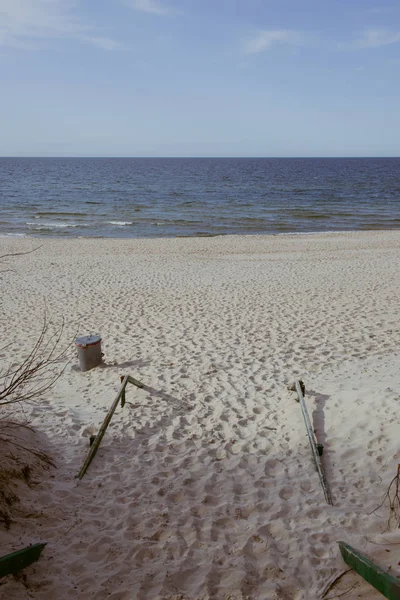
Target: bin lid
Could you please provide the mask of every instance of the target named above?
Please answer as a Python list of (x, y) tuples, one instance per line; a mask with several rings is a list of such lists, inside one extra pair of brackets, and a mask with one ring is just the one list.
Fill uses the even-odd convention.
[(95, 345), (101, 342), (101, 337), (98, 335), (92, 335), (88, 336), (84, 336), (76, 338), (75, 343), (76, 346), (80, 347), (84, 347), (88, 346)]

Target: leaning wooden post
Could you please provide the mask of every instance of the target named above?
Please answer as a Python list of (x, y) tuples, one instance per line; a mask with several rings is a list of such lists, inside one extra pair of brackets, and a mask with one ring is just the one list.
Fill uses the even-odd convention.
[(392, 575), (386, 572), (376, 565), (365, 556), (343, 541), (339, 541), (338, 544), (344, 561), (385, 597), (389, 600), (399, 600), (400, 596), (400, 580)]
[(304, 399), (303, 392), (300, 382), (296, 379), (295, 384), (295, 388), (297, 393), (306, 427), (307, 433), (316, 467), (324, 493), (325, 499), (328, 504), (333, 505), (333, 502), (329, 488), (325, 475), (319, 453), (317, 441), (313, 430), (311, 424)]
[(101, 427), (91, 446), (85, 461), (77, 476), (78, 479), (82, 479), (86, 472), (97, 451), (102, 439), (121, 398), (121, 406), (125, 406), (125, 389), (128, 382), (140, 388), (144, 388), (144, 384), (129, 375), (119, 377), (121, 378), (121, 386), (115, 399), (105, 418)]
[(91, 446), (86, 459), (82, 467), (77, 476), (79, 480), (84, 476), (87, 470), (97, 451), (106, 430), (110, 422), (115, 410), (128, 382), (128, 376), (123, 377), (121, 386), (115, 399), (105, 418), (103, 423), (98, 433)]

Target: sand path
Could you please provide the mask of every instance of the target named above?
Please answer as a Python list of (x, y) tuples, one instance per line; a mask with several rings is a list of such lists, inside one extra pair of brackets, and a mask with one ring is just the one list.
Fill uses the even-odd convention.
[[(319, 595), (328, 579), (343, 567), (335, 541), (344, 539), (400, 575), (400, 533), (385, 533), (385, 511), (369, 515), (381, 498), (400, 461), (399, 435), (400, 231), (302, 236), (261, 236), (158, 240), (64, 240), (0, 239), (0, 254), (41, 246), (36, 252), (9, 261), (17, 272), (2, 273), (0, 328), (4, 342), (14, 341), (13, 358), (18, 361), (33, 342), (43, 321), (44, 303), (54, 324), (65, 318), (64, 343), (78, 333), (101, 333), (106, 366), (81, 374), (73, 359), (54, 389), (28, 411), (33, 425), (45, 433), (58, 467), (23, 500), (36, 514), (0, 532), (1, 546), (6, 552), (38, 540), (49, 542), (39, 562), (27, 570), (28, 584), (10, 579), (0, 587), (1, 599), (88, 598), (122, 600), (167, 599), (184, 600), (231, 599), (311, 600)], [(306, 398), (317, 435), (325, 446), (324, 460), (335, 506), (326, 505), (310, 453), (299, 406), (285, 385), (298, 376), (304, 379), (308, 392)], [(128, 388), (126, 408), (118, 409), (87, 476), (77, 486), (76, 475), (87, 451), (89, 434), (97, 430), (119, 387), (119, 375), (132, 374), (151, 389)], [(347, 574), (337, 589), (337, 594), (355, 586), (346, 597), (370, 600), (381, 597), (355, 575)], [(9, 358), (9, 349), (2, 352), (3, 365)]]

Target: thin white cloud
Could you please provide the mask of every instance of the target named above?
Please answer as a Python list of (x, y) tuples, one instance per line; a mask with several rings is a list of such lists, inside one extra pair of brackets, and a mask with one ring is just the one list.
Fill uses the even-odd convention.
[(72, 38), (109, 50), (121, 47), (118, 42), (109, 38), (96, 35), (96, 28), (83, 23), (72, 13), (72, 4), (63, 0), (0, 0), (0, 46), (29, 49), (35, 46), (34, 42), (40, 39)]
[(400, 42), (400, 31), (391, 31), (387, 29), (383, 28), (370, 28), (363, 31), (361, 35), (350, 44), (352, 47), (359, 48), (375, 48), (383, 46), (389, 45)]
[(386, 14), (394, 12), (397, 9), (393, 6), (387, 6), (385, 7), (377, 7), (368, 9), (368, 13), (375, 14)]
[(80, 35), (79, 38), (82, 41), (105, 50), (114, 50), (123, 48), (123, 45), (119, 42), (110, 38), (104, 37), (99, 37), (88, 35)]
[(281, 29), (283, 30), (265, 30), (259, 31), (257, 35), (245, 42), (243, 49), (246, 55), (257, 54), (266, 50), (276, 44), (287, 44), (296, 45), (302, 42), (302, 36), (297, 31)]
[(123, 4), (128, 7), (141, 12), (162, 16), (168, 15), (175, 14), (175, 11), (170, 7), (163, 3), (158, 0), (124, 0)]

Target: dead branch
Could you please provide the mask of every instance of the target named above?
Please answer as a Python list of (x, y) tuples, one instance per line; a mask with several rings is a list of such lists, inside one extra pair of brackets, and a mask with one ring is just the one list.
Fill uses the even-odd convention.
[[(69, 361), (65, 362), (67, 350), (70, 344), (65, 348), (60, 349), (60, 344), (64, 328), (64, 319), (59, 328), (53, 333), (49, 333), (49, 325), (45, 316), (43, 327), (32, 349), (26, 358), (16, 367), (10, 366), (4, 373), (0, 373), (0, 407), (6, 405), (13, 404), (23, 401), (28, 401), (42, 395), (54, 385), (64, 371)], [(65, 364), (59, 368), (61, 360)]]
[[(0, 261), (7, 258), (25, 255), (34, 252), (43, 246), (39, 246), (29, 251), (23, 252), (10, 253), (0, 256)], [(18, 273), (14, 270), (16, 269), (9, 268), (4, 269), (0, 270), (0, 274), (3, 274), (9, 272)]]
[(0, 260), (4, 259), (5, 258), (18, 256), (30, 254), (30, 253), (34, 252), (42, 247), (42, 245), (41, 245), (29, 251), (24, 252), (10, 253), (0, 256)]
[(9, 268), (8, 269), (4, 269), (0, 271), (0, 274), (7, 273), (7, 272), (11, 272), (15, 273), (17, 272), (13, 269)]
[(389, 530), (394, 520), (394, 522), (396, 527), (400, 527), (400, 463), (397, 467), (397, 472), (395, 476), (391, 481), (382, 501), (370, 514), (374, 513), (382, 507), (388, 499), (389, 507), (389, 516), (387, 522), (387, 527), (385, 531)]
[(337, 598), (339, 598), (346, 595), (355, 588), (358, 584), (359, 583), (355, 583), (349, 588), (345, 591), (341, 593), (334, 596), (332, 596), (327, 600), (333, 600)]
[(369, 543), (380, 546), (395, 545), (400, 545), (400, 542), (392, 542), (383, 538), (382, 538), (385, 543), (382, 543), (376, 542), (372, 540), (367, 537), (364, 538), (367, 540), (368, 544)]
[(320, 597), (321, 599), (325, 597), (333, 588), (340, 579), (346, 574), (351, 571), (353, 570), (351, 569), (346, 569), (341, 571), (328, 581), (326, 585), (322, 591)]

